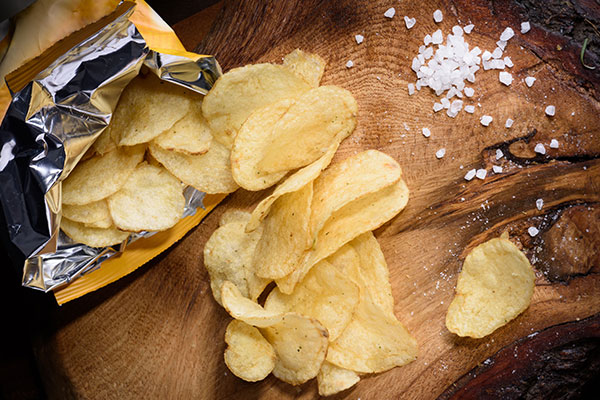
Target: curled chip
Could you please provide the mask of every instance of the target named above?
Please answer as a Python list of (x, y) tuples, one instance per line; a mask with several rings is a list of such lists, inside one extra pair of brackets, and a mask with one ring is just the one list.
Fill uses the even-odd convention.
[(166, 169), (148, 164), (144, 162), (138, 165), (128, 178), (122, 188), (107, 199), (111, 217), (117, 227), (122, 230), (139, 232), (144, 231), (161, 231), (170, 228), (179, 221), (183, 213), (185, 205), (185, 199), (181, 182), (171, 175)]
[(80, 205), (72, 205), (64, 204), (62, 207), (62, 215), (72, 221), (78, 222), (90, 225), (100, 223), (104, 225), (104, 221), (108, 221), (108, 226), (103, 226), (106, 227), (112, 225), (110, 214), (106, 200), (102, 199), (94, 202)]
[(250, 216), (248, 212), (241, 212), (236, 210), (236, 212), (224, 214), (222, 218), (222, 225), (216, 229), (206, 243), (204, 250), (204, 264), (209, 274), (213, 296), (218, 303), (222, 305), (221, 296), (221, 289), (225, 281), (229, 281), (240, 290), (242, 296), (256, 300), (270, 281), (257, 277), (252, 269), (252, 255), (262, 232), (260, 228), (250, 234), (244, 233), (244, 228)]
[(283, 62), (283, 66), (289, 69), (304, 79), (311, 87), (318, 87), (324, 72), (326, 63), (321, 57), (315, 54), (307, 53), (299, 49), (296, 49), (284, 57)]
[(221, 291), (221, 298), (222, 304), (226, 311), (234, 318), (256, 327), (268, 327), (280, 322), (283, 316), (280, 312), (266, 310), (255, 301), (249, 299), (243, 296), (238, 287), (231, 282), (225, 281), (222, 286)]
[(359, 375), (353, 371), (338, 367), (335, 365), (325, 361), (322, 365), (317, 377), (319, 395), (324, 396), (330, 396), (345, 390), (355, 385), (360, 379)]
[(505, 237), (492, 239), (476, 247), (467, 255), (458, 278), (456, 294), (449, 307), (446, 316), (446, 325), (448, 330), (460, 336), (479, 338), (486, 336), (516, 317), (529, 306), (533, 293), (535, 275), (527, 258), (516, 246)]
[(152, 156), (164, 166), (170, 172), (186, 184), (206, 193), (229, 193), (236, 190), (238, 186), (232, 178), (229, 159), (230, 153), (226, 147), (219, 143), (213, 140), (208, 151), (200, 155), (191, 155), (165, 150), (152, 141), (149, 147)]
[(81, 205), (91, 203), (105, 198), (118, 191), (124, 184), (128, 177), (143, 159), (145, 150), (143, 146), (128, 147), (118, 148), (103, 155), (96, 156), (82, 162), (78, 163), (76, 167), (63, 182), (62, 187), (62, 200), (63, 204), (75, 205)]
[(231, 164), (233, 177), (240, 186), (249, 190), (261, 190), (274, 184), (289, 171), (308, 165), (324, 155), (333, 143), (339, 143), (353, 131), (356, 125), (357, 104), (351, 93), (344, 89), (334, 86), (322, 86), (310, 90), (296, 99), (286, 99), (262, 108), (251, 114), (241, 127), (234, 141), (231, 154)]
[(187, 154), (198, 155), (206, 153), (209, 150), (212, 139), (212, 135), (207, 123), (201, 112), (201, 103), (197, 102), (191, 106), (190, 112), (168, 129), (154, 139), (154, 143), (166, 150), (175, 151)]
[(225, 335), (225, 341), (228, 346), (225, 351), (224, 355), (225, 363), (235, 376), (250, 382), (255, 382), (263, 379), (270, 374), (275, 365), (276, 357), (274, 349), (262, 335), (258, 329), (239, 320), (232, 320), (227, 327)]
[(60, 226), (61, 230), (74, 241), (78, 243), (82, 243), (91, 247), (104, 247), (118, 244), (126, 240), (131, 232), (125, 232), (120, 230), (113, 226), (108, 228), (98, 228), (90, 227), (78, 222), (71, 221), (66, 218), (62, 218)]
[(230, 149), (238, 131), (244, 122), (253, 111), (286, 98), (294, 98), (310, 89), (310, 85), (297, 75), (283, 66), (264, 63), (266, 64), (256, 64), (230, 70), (217, 79), (214, 85), (204, 99), (202, 106), (203, 115), (207, 120), (215, 139)]

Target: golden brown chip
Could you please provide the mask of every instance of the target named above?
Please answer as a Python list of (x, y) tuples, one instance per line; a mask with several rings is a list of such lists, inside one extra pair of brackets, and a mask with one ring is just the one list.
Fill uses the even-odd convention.
[(221, 294), (221, 298), (222, 304), (226, 311), (234, 318), (256, 327), (268, 327), (280, 322), (285, 314), (266, 310), (256, 302), (244, 296), (236, 285), (228, 281), (222, 283)]
[(162, 167), (157, 167), (143, 162), (134, 169), (121, 189), (107, 198), (108, 206), (114, 224), (120, 229), (128, 231), (162, 231), (174, 226), (181, 218), (185, 205), (185, 199), (181, 182)]
[(82, 162), (78, 163), (70, 174), (63, 182), (62, 187), (62, 204), (77, 205), (88, 204), (105, 198), (119, 190), (136, 167), (143, 160), (145, 149), (143, 146), (136, 146), (119, 148), (103, 155), (97, 156)]
[(462, 270), (459, 275), (456, 290), (456, 294), (449, 307), (446, 317), (446, 327), (452, 332), (460, 336), (466, 336), (480, 338), (490, 334), (516, 317), (529, 306), (533, 294), (535, 275), (527, 258), (508, 238), (494, 238), (474, 248), (465, 259)]
[(213, 140), (207, 153), (200, 155), (190, 155), (177, 152), (168, 151), (163, 149), (154, 143), (150, 143), (149, 148), (152, 155), (158, 161), (175, 176), (186, 184), (206, 193), (229, 193), (234, 191), (239, 187), (232, 178), (229, 158), (230, 154), (229, 150), (221, 144)]
[(283, 66), (291, 70), (302, 78), (312, 87), (318, 87), (324, 72), (326, 63), (321, 57), (315, 54), (307, 53), (299, 49), (296, 49), (284, 57), (283, 62)]
[(62, 207), (62, 215), (72, 221), (89, 224), (94, 223), (99, 221), (110, 220), (110, 214), (106, 200), (102, 199), (102, 200), (80, 205), (74, 205), (64, 204)]
[(202, 108), (203, 114), (208, 122), (215, 139), (230, 149), (237, 133), (244, 122), (253, 111), (286, 98), (294, 98), (310, 89), (310, 85), (297, 75), (282, 66), (264, 63), (252, 65), (233, 69), (220, 76), (203, 101)]
[(325, 361), (322, 365), (317, 377), (318, 385), (318, 391), (320, 396), (330, 396), (345, 390), (355, 385), (360, 379), (359, 375), (356, 372), (338, 367), (335, 365)]
[(127, 239), (131, 232), (126, 232), (119, 230), (113, 226), (110, 228), (100, 228), (88, 227), (81, 223), (72, 221), (66, 218), (62, 218), (60, 227), (63, 232), (75, 242), (84, 244), (91, 247), (104, 247), (119, 244)]
[(209, 150), (212, 139), (212, 135), (205, 119), (202, 114), (200, 101), (191, 106), (191, 111), (152, 141), (165, 150), (176, 151), (187, 154), (196, 155), (204, 154)]
[(117, 140), (118, 140), (117, 133), (107, 127), (102, 132), (94, 142), (91, 148), (96, 153), (102, 155), (114, 150), (118, 147)]
[(228, 346), (225, 351), (224, 355), (225, 363), (234, 375), (249, 382), (255, 382), (263, 379), (270, 374), (274, 367), (276, 359), (276, 355), (274, 350), (267, 340), (263, 337), (258, 329), (241, 321), (236, 320), (232, 320), (227, 327), (225, 335), (225, 341)]

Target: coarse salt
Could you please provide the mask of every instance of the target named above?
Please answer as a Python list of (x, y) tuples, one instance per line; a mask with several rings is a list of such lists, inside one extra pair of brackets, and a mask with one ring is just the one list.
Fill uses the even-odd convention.
[(441, 44), (443, 41), (443, 35), (441, 30), (439, 29), (432, 34), (432, 43), (435, 44)]
[(558, 140), (554, 139), (551, 139), (551, 141), (549, 147), (552, 148), (557, 148), (559, 147), (559, 143)]
[(521, 33), (524, 34), (530, 31), (530, 23), (527, 21), (521, 23)]
[(511, 118), (509, 118), (506, 120), (505, 127), (507, 128), (511, 128), (514, 122)]
[(544, 145), (540, 143), (536, 144), (536, 145), (534, 149), (534, 153), (535, 152), (539, 154), (543, 154), (542, 155), (546, 154), (546, 151)]
[(504, 155), (501, 149), (496, 149), (496, 160), (497, 160), (501, 159)]
[(404, 16), (404, 18), (405, 24), (407, 29), (411, 29), (416, 23), (416, 19), (414, 18), (409, 18), (408, 16)]
[(473, 114), (475, 110), (475, 106), (471, 105), (468, 105), (464, 107), (465, 111), (468, 113), (469, 113)]
[(511, 82), (512, 84), (513, 79), (512, 75), (508, 72), (504, 71), (501, 71), (499, 74), (499, 78), (500, 82), (507, 86), (510, 86)]
[(395, 13), (395, 9), (392, 7), (387, 10), (386, 11), (384, 14), (385, 17), (390, 18), (390, 19), (394, 17)]
[(541, 198), (540, 198), (536, 200), (536, 207), (538, 210), (542, 210), (544, 203), (543, 199)]
[(492, 58), (497, 59), (501, 58), (503, 53), (502, 49), (498, 47), (496, 47), (492, 53)]
[(480, 122), (482, 125), (487, 127), (493, 120), (494, 119), (490, 116), (488, 115), (484, 115), (480, 118)]
[(475, 176), (479, 179), (482, 180), (487, 176), (487, 170), (485, 169), (478, 169)]
[(537, 78), (529, 76), (525, 78), (525, 83), (526, 83), (528, 87), (532, 87)]
[(508, 27), (501, 33), (500, 40), (504, 41), (508, 41), (509, 40), (514, 36), (514, 32), (512, 28)]
[(464, 177), (465, 180), (470, 181), (476, 176), (476, 169), (472, 169), (467, 172)]
[(473, 24), (469, 24), (467, 25), (463, 28), (463, 29), (465, 33), (470, 34), (472, 30), (474, 27), (474, 25)]
[(554, 116), (555, 114), (555, 107), (554, 105), (550, 105), (546, 107), (545, 110), (546, 115), (550, 116)]
[(355, 65), (354, 64), (352, 60), (348, 60), (346, 64), (345, 63), (346, 68), (351, 68)]
[(492, 168), (494, 173), (497, 174), (498, 174), (502, 173), (503, 169), (501, 166), (494, 165)]
[(443, 14), (441, 10), (438, 9), (434, 11), (433, 16), (434, 21), (437, 23), (441, 22), (443, 19)]
[(423, 136), (427, 138), (430, 137), (431, 133), (430, 129), (425, 127), (423, 129), (422, 127), (422, 132)]
[(507, 56), (503, 58), (504, 63), (506, 67), (511, 68), (514, 66), (514, 65), (510, 57)]
[(433, 108), (434, 112), (438, 112), (442, 110), (445, 107), (440, 103), (435, 102), (433, 106)]
[(508, 42), (500, 40), (496, 42), (498, 48), (499, 48), (503, 51), (505, 50), (507, 43)]
[(444, 157), (446, 151), (445, 148), (442, 148), (438, 150), (435, 155), (436, 155), (437, 158), (440, 159)]
[(413, 95), (415, 92), (415, 88), (414, 84), (410, 83), (407, 85), (408, 89), (408, 93), (409, 95)]
[(465, 96), (470, 97), (472, 97), (474, 94), (474, 89), (470, 87), (466, 87), (465, 86), (464, 91)]
[(359, 34), (357, 34), (356, 36), (355, 34), (355, 39), (357, 44), (361, 44), (364, 40), (364, 36)]
[(539, 232), (539, 230), (535, 227), (529, 227), (528, 229), (528, 233), (531, 237), (535, 237)]

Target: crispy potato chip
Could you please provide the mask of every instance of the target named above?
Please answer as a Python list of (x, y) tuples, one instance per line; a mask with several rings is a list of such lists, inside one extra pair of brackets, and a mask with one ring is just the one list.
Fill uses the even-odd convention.
[(201, 107), (201, 102), (195, 102), (192, 106), (190, 112), (168, 129), (155, 138), (153, 142), (165, 150), (176, 151), (187, 154), (196, 155), (204, 154), (209, 150), (212, 139), (212, 135), (208, 124), (202, 114)]
[(368, 293), (364, 292), (361, 297), (351, 322), (337, 339), (330, 344), (327, 356), (327, 361), (339, 367), (361, 373), (376, 373), (385, 371), (397, 366), (402, 366), (416, 359), (417, 353), (417, 344), (415, 340), (401, 323), (373, 303)]
[(327, 353), (328, 345), (328, 332), (317, 320), (294, 313), (283, 314), (281, 321), (271, 326), (260, 329), (262, 334), (273, 347), (277, 355), (277, 359), (273, 371), (273, 375), (285, 382), (295, 385), (301, 384), (317, 376)]
[(62, 200), (63, 204), (75, 205), (81, 205), (91, 203), (106, 198), (120, 189), (138, 164), (143, 160), (145, 150), (144, 146), (129, 147), (119, 148), (103, 155), (94, 157), (85, 161), (78, 163), (68, 177), (63, 181), (62, 188)]
[(345, 390), (355, 385), (360, 379), (359, 375), (356, 372), (339, 367), (326, 361), (322, 365), (317, 377), (319, 396), (330, 396)]
[(339, 271), (328, 262), (324, 260), (313, 267), (302, 281), (296, 287), (293, 293), (289, 295), (283, 294), (278, 288), (274, 288), (269, 295), (265, 303), (265, 310), (284, 313), (293, 311), (316, 319), (326, 327), (329, 333), (329, 340), (333, 341), (339, 336), (349, 323), (352, 318), (355, 308), (359, 300), (359, 286)]
[(157, 167), (143, 162), (134, 169), (121, 189), (107, 198), (108, 206), (113, 221), (119, 229), (138, 232), (143, 231), (162, 231), (174, 226), (181, 218), (185, 205), (185, 199), (181, 182), (162, 167)]
[(225, 363), (233, 374), (240, 378), (250, 382), (255, 382), (263, 379), (269, 375), (275, 366), (276, 356), (274, 349), (262, 335), (258, 329), (241, 321), (236, 320), (232, 320), (227, 327), (225, 335), (225, 341), (228, 346), (225, 351), (224, 355)]
[(347, 242), (364, 233), (375, 229), (382, 225), (401, 211), (405, 206), (408, 200), (408, 189), (403, 180), (399, 181), (377, 192), (368, 194), (348, 204), (332, 214), (318, 234), (315, 246), (310, 250), (301, 266), (285, 277), (276, 280), (277, 285), (283, 293), (290, 294), (296, 285), (316, 263), (334, 253)]
[(149, 148), (152, 155), (157, 160), (176, 177), (186, 184), (206, 193), (229, 193), (234, 191), (239, 187), (232, 178), (229, 158), (230, 152), (225, 146), (213, 140), (207, 153), (200, 155), (189, 155), (177, 152), (168, 151), (151, 142)]
[(249, 213), (241, 209), (227, 209), (221, 216), (219, 220), (219, 226), (225, 225), (229, 223), (234, 223), (244, 221), (249, 218)]
[(118, 136), (116, 132), (106, 127), (94, 142), (91, 148), (96, 153), (102, 155), (114, 150), (118, 147), (117, 140), (118, 138), (112, 136)]
[(338, 147), (339, 143), (334, 143), (326, 153), (319, 159), (291, 175), (278, 185), (271, 195), (262, 200), (253, 210), (251, 218), (246, 227), (246, 231), (250, 232), (257, 228), (260, 223), (268, 214), (273, 203), (280, 197), (287, 193), (291, 193), (300, 189), (316, 179), (319, 175), (330, 163)]
[(242, 295), (255, 301), (270, 281), (257, 277), (251, 269), (253, 252), (262, 232), (261, 228), (249, 234), (244, 232), (244, 227), (250, 217), (249, 213), (238, 212), (229, 214), (227, 222), (215, 230), (205, 245), (204, 252), (204, 264), (210, 276), (210, 283), (213, 295), (216, 301), (222, 305), (221, 296), (221, 287), (225, 281), (230, 281), (240, 290)]
[(84, 224), (70, 220), (62, 217), (60, 226), (61, 230), (75, 242), (84, 244), (91, 247), (102, 247), (116, 245), (126, 240), (131, 232), (126, 232), (119, 230), (113, 226), (109, 228), (97, 228), (85, 226)]
[(201, 96), (186, 88), (162, 80), (150, 72), (146, 75), (139, 75), (131, 81), (122, 93), (107, 130), (111, 130), (107, 134), (112, 140), (121, 146), (125, 145), (130, 146), (149, 142), (163, 132), (169, 129), (189, 112), (193, 101), (199, 101)]
[(272, 185), (281, 179), (287, 172), (310, 164), (325, 154), (334, 142), (339, 143), (353, 131), (356, 124), (357, 105), (355, 100), (347, 90), (333, 86), (325, 86), (312, 89), (296, 99), (286, 99), (262, 108), (251, 114), (241, 127), (232, 147), (231, 158), (232, 173), (235, 180), (241, 187), (250, 190), (261, 190)]
[(302, 189), (281, 196), (274, 203), (269, 214), (262, 223), (263, 227), (263, 232), (257, 245), (253, 258), (253, 268), (258, 276), (270, 279), (280, 278), (290, 273), (298, 264), (303, 256), (304, 252), (311, 244), (308, 226), (311, 211), (312, 189), (312, 181)]
[(110, 214), (106, 200), (102, 199), (102, 200), (80, 205), (74, 205), (64, 204), (62, 207), (62, 215), (72, 221), (89, 224), (92, 223), (105, 220), (110, 220)]
[(222, 304), (226, 311), (234, 318), (256, 327), (268, 327), (278, 323), (282, 320), (284, 314), (279, 312), (270, 311), (266, 310), (255, 301), (251, 300), (243, 295), (237, 286), (231, 282), (225, 281), (222, 286), (221, 291), (221, 296)]
[(318, 87), (324, 72), (326, 63), (321, 57), (315, 54), (307, 53), (299, 49), (296, 49), (284, 57), (282, 65), (298, 75), (308, 83), (311, 87)]
[(244, 122), (253, 111), (283, 99), (297, 97), (310, 89), (310, 85), (297, 75), (282, 66), (265, 63), (252, 65), (233, 69), (220, 76), (203, 101), (202, 108), (203, 114), (208, 122), (215, 139), (230, 149), (238, 131)]
[(466, 257), (457, 281), (456, 294), (449, 307), (446, 316), (446, 325), (448, 330), (460, 336), (467, 336), (475, 338), (481, 338), (490, 334), (516, 317), (529, 306), (533, 294), (535, 275), (527, 258), (512, 242), (505, 238), (494, 238), (474, 248)]
[(395, 160), (386, 154), (376, 150), (368, 150), (347, 158), (341, 162), (333, 165), (321, 174), (315, 181), (310, 228), (314, 238), (332, 214), (347, 204), (366, 194), (373, 193), (398, 181), (401, 177), (401, 168)]

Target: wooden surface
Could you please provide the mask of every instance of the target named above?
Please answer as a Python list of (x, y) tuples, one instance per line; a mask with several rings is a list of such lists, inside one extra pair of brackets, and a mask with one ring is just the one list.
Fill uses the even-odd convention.
[[(395, 398), (415, 399), (446, 398), (517, 397), (521, 395), (550, 398), (562, 392), (544, 386), (544, 361), (563, 356), (565, 347), (593, 349), (579, 352), (581, 377), (568, 382), (567, 393), (577, 393), (598, 371), (600, 292), (599, 258), (600, 186), (600, 68), (590, 72), (579, 63), (580, 35), (588, 32), (586, 23), (569, 33), (552, 31), (556, 18), (547, 21), (547, 8), (532, 11), (528, 1), (514, 1), (394, 2), (396, 16), (391, 20), (382, 16), (391, 2), (329, 1), (225, 2), (212, 29), (195, 50), (216, 55), (224, 70), (248, 63), (278, 60), (295, 47), (318, 53), (329, 62), (322, 83), (344, 86), (354, 94), (360, 107), (357, 131), (342, 144), (334, 162), (362, 149), (375, 148), (394, 156), (400, 163), (412, 195), (405, 211), (375, 232), (389, 264), (397, 315), (418, 341), (420, 349), (418, 360), (404, 367), (364, 378), (352, 389), (332, 398), (370, 399)], [(235, 207), (250, 208), (266, 194), (237, 191), (174, 247), (124, 280), (50, 312), (47, 326), (39, 336), (34, 348), (46, 389), (51, 398), (172, 398), (247, 399), (316, 398), (315, 380), (295, 388), (272, 377), (258, 383), (246, 383), (233, 376), (223, 363), (224, 331), (230, 317), (213, 301), (202, 261), (203, 247), (224, 210)], [(533, 303), (520, 317), (482, 340), (461, 339), (445, 330), (444, 318), (462, 261), (472, 247), (505, 231), (521, 246), (538, 271)], [(409, 66), (424, 36), (438, 28), (430, 15), (439, 7), (445, 14), (440, 26), (446, 34), (455, 23), (476, 25), (467, 42), (491, 50), (506, 25), (518, 30), (521, 21), (532, 20), (532, 31), (525, 35), (516, 34), (505, 51), (512, 58), (514, 82), (509, 88), (499, 84), (497, 71), (478, 71), (475, 104), (481, 104), (474, 115), (462, 113), (455, 119), (431, 111), (435, 96), (426, 89), (409, 98), (405, 85), (416, 80)], [(568, 11), (594, 22), (600, 19), (597, 2), (581, 0)], [(185, 22), (184, 43), (194, 43), (194, 20), (200, 26), (207, 22), (200, 15)], [(462, 176), (471, 168), (488, 168), (488, 179), (466, 182)], [(407, 32), (402, 18), (405, 14), (418, 19), (414, 28)], [(489, 128), (479, 125), (479, 117), (484, 113), (495, 117)], [(543, 113), (547, 103), (556, 105), (557, 115), (550, 119)], [(532, 150), (537, 142), (546, 143), (546, 156), (536, 155)], [(538, 227), (541, 233), (533, 239), (526, 232), (529, 225)], [(530, 89), (522, 81), (529, 74), (538, 79)], [(420, 133), (422, 127), (429, 127), (433, 135), (426, 140)], [(490, 172), (492, 164), (504, 166), (502, 175)], [(551, 137), (560, 141), (558, 150), (547, 147)], [(497, 163), (494, 153), (500, 147), (506, 156)], [(434, 152), (446, 147), (446, 156), (438, 161)], [(511, 129), (503, 128), (508, 117), (516, 121)], [(353, 35), (362, 34), (366, 40), (358, 46)], [(548, 357), (531, 357), (520, 347)], [(541, 211), (534, 205), (539, 197), (545, 201)], [(590, 50), (588, 64), (599, 58)], [(354, 60), (354, 68), (346, 69), (346, 60)]]

